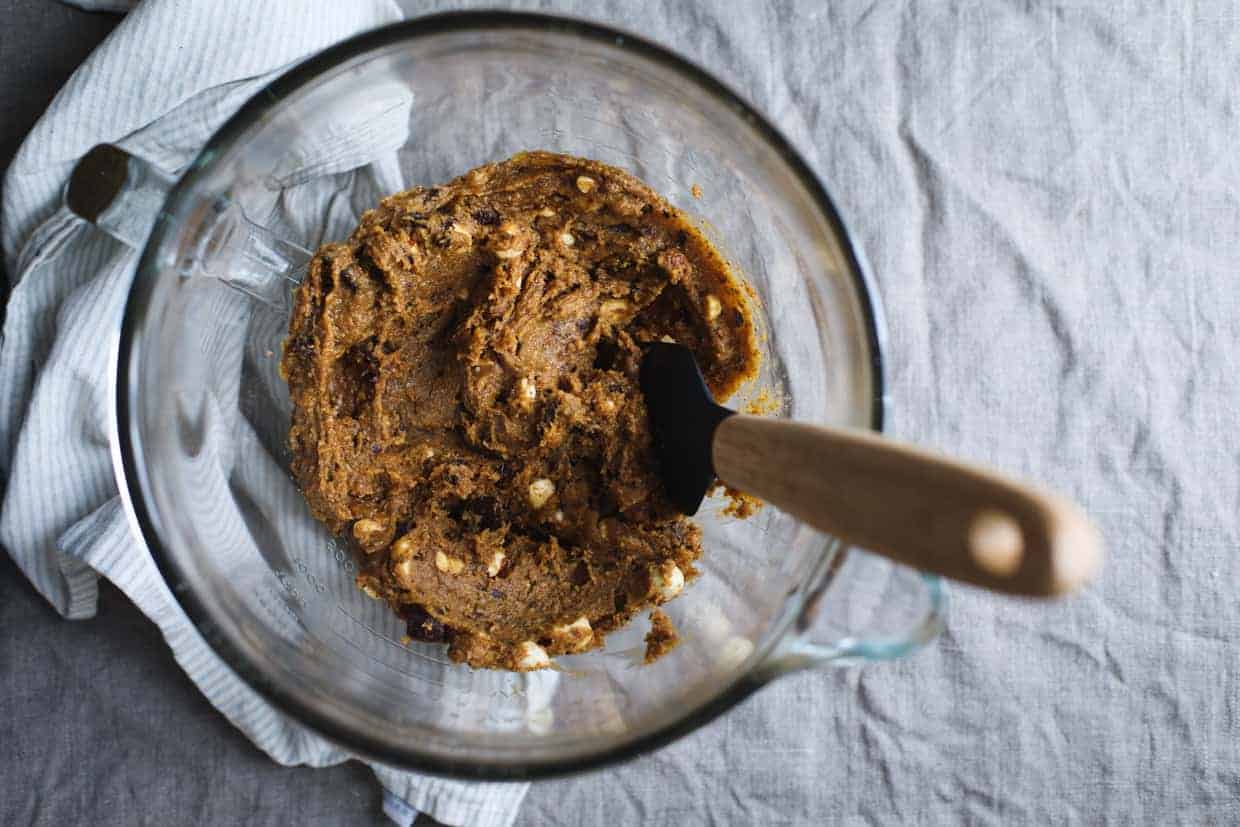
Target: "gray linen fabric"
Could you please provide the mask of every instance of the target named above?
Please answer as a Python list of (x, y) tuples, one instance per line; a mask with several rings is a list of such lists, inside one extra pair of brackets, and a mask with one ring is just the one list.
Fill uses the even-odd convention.
[[(903, 663), (785, 678), (712, 726), (641, 760), (606, 772), (534, 785), (516, 824), (1233, 823), (1240, 819), (1240, 608), (1232, 594), (1240, 577), (1240, 438), (1232, 422), (1240, 397), (1240, 158), (1236, 76), (1240, 76), (1240, 11), (1234, 3), (742, 3), (517, 3), (596, 17), (645, 33), (705, 65), (767, 111), (823, 177), (870, 261), (887, 311), (894, 434), (1045, 480), (1081, 499), (1103, 527), (1111, 558), (1100, 584), (1063, 605), (1022, 604), (956, 587), (947, 631), (939, 641)], [(408, 12), (487, 3), (408, 2)]]

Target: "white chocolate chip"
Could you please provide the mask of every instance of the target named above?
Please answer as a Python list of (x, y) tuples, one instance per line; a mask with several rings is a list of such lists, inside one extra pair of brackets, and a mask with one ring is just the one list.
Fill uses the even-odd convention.
[(393, 544), (392, 549), (393, 557), (399, 560), (407, 560), (413, 556), (413, 542), (411, 536), (405, 535), (400, 538)]
[(368, 583), (361, 584), (361, 589), (366, 595), (372, 599), (379, 599), (379, 593)]
[(411, 559), (405, 559), (398, 562), (395, 567), (395, 571), (398, 579), (407, 584), (413, 580), (413, 563)]
[(505, 221), (499, 226), (498, 230), (503, 239), (496, 247), (496, 257), (505, 260), (513, 259), (521, 255), (525, 250), (526, 245), (520, 236), (520, 227), (512, 221)]
[(665, 343), (672, 344), (676, 344), (676, 340), (668, 335), (664, 335), (660, 337), (660, 341)]
[(565, 246), (572, 247), (575, 243), (575, 237), (569, 232), (566, 231), (561, 233), (559, 237), (560, 242)]
[(564, 520), (564, 514), (562, 510), (557, 509), (554, 513), (552, 517), (553, 521), (557, 523), (562, 523)]
[(519, 404), (523, 407), (529, 408), (537, 397), (537, 388), (534, 382), (530, 378), (522, 376), (518, 381), (516, 385), (516, 397)]
[(376, 539), (384, 532), (384, 528), (383, 524), (376, 520), (368, 518), (358, 519), (353, 525), (352, 530), (353, 535), (360, 543), (367, 544)]
[(584, 194), (587, 194), (595, 190), (597, 185), (596, 181), (591, 177), (582, 175), (577, 177), (575, 183), (578, 190)]
[(593, 633), (592, 628), (587, 617), (582, 616), (570, 624), (555, 627), (552, 631), (552, 638), (562, 644), (571, 651), (578, 652), (588, 647), (593, 641)]
[(548, 218), (553, 217), (556, 215), (555, 211), (549, 207), (544, 207), (538, 212), (539, 216)]
[(666, 560), (652, 568), (650, 573), (651, 587), (658, 601), (663, 602), (670, 600), (679, 594), (683, 589), (685, 582), (683, 574), (677, 565), (672, 560)]
[(545, 649), (533, 641), (525, 641), (518, 647), (516, 668), (521, 671), (525, 671), (541, 669), (550, 665), (550, 659)]
[(712, 294), (707, 294), (705, 298), (705, 306), (707, 319), (712, 321), (718, 318), (722, 311), (722, 305), (719, 299)]
[(501, 571), (507, 555), (501, 550), (496, 550), (492, 555), (487, 565), (487, 572), (489, 577), (496, 577)]
[(464, 561), (450, 556), (442, 551), (436, 552), (435, 563), (438, 570), (450, 574), (458, 574), (464, 569)]
[(539, 478), (530, 483), (528, 487), (528, 500), (531, 506), (535, 509), (540, 509), (548, 502), (555, 492), (555, 487), (551, 480), (544, 478)]
[(608, 299), (600, 302), (598, 314), (600, 321), (609, 323), (616, 324), (626, 317), (632, 308), (632, 306), (629, 302), (622, 299)]

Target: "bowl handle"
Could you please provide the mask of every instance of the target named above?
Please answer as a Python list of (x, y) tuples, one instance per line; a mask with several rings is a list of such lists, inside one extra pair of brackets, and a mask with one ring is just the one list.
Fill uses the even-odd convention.
[(861, 662), (895, 659), (909, 655), (936, 637), (944, 625), (948, 599), (940, 577), (911, 569), (855, 548), (837, 553), (821, 585), (807, 597), (798, 614), (794, 628), (764, 665), (776, 674), (810, 667), (851, 665)]
[(75, 165), (65, 191), (65, 202), (70, 211), (99, 228), (115, 239), (134, 249), (141, 249), (175, 181), (174, 177), (112, 144), (99, 144), (86, 153)]
[[(290, 306), (291, 287), (301, 282), (312, 252), (248, 219), (237, 204), (223, 197), (209, 205), (214, 217), (191, 243), (191, 254), (183, 256), (179, 267), (183, 275), (215, 277), (250, 296), (287, 312)], [(99, 144), (79, 159), (66, 186), (65, 203), (69, 210), (132, 249), (141, 250), (157, 220), (164, 214), (164, 204), (177, 179), (168, 173), (112, 144)]]

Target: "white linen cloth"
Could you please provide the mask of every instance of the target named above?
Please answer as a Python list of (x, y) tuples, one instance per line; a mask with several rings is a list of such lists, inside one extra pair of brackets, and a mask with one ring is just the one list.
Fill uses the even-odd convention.
[[(168, 171), (188, 164), (212, 132), (248, 98), (298, 60), (359, 31), (401, 19), (400, 11), (388, 0), (282, 2), (149, 0), (138, 5), (77, 71), (30, 134), (6, 175), (2, 237), (11, 289), (0, 356), (0, 470), (7, 478), (0, 528), (0, 540), (38, 590), (68, 619), (84, 619), (96, 613), (98, 575), (110, 579), (160, 628), (177, 661), (211, 703), (260, 748), (281, 764), (330, 765), (353, 757), (276, 711), (234, 674), (205, 643), (167, 589), (143, 543), (132, 534), (117, 494), (110, 453), (112, 374), (120, 315), (137, 254), (66, 212), (60, 192), (76, 159), (98, 142), (112, 142)], [(372, 765), (385, 790), (385, 811), (396, 824), (409, 825), (421, 811), (446, 824), (504, 827), (512, 823), (529, 784), (455, 783)], [(349, 156), (347, 168), (378, 159)], [(109, 2), (102, 7), (118, 8), (132, 4)]]

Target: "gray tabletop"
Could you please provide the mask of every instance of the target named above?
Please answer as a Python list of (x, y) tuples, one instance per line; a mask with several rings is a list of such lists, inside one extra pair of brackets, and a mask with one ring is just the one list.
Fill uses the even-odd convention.
[[(534, 785), (517, 824), (1118, 823), (1235, 823), (1240, 817), (1240, 604), (1232, 594), (1240, 572), (1238, 433), (1240, 314), (1240, 196), (1237, 7), (1228, 3), (1115, 8), (1116, 4), (786, 3), (667, 2), (599, 5), (597, 15), (660, 39), (721, 75), (773, 116), (823, 176), (874, 268), (890, 324), (888, 355), (896, 434), (1043, 479), (1081, 499), (1107, 535), (1111, 563), (1100, 585), (1063, 606), (1033, 606), (954, 588), (951, 621), (942, 639), (904, 663), (786, 678), (709, 727), (655, 754), (599, 774)], [(0, 824), (126, 823), (381, 824), (377, 785), (357, 764), (321, 770), (276, 767), (214, 712), (178, 669), (153, 626), (106, 586), (97, 619), (65, 623), (1, 560), (0, 588)], [(56, 89), (116, 20), (43, 2), (0, 0), (0, 163), (5, 163)], [(518, 3), (585, 10), (585, 3)]]

